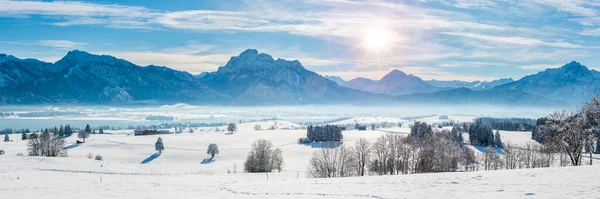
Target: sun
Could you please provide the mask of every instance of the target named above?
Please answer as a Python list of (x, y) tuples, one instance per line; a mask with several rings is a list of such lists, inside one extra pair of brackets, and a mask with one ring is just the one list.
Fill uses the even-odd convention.
[(387, 31), (383, 29), (377, 28), (368, 28), (364, 36), (364, 40), (363, 43), (368, 50), (381, 51), (379, 50), (385, 49), (390, 42), (390, 33)]

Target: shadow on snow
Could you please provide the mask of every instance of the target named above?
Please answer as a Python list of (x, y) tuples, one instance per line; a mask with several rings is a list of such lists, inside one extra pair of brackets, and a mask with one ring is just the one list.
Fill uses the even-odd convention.
[(342, 145), (342, 142), (340, 141), (331, 141), (329, 142), (317, 142), (301, 143), (298, 144), (302, 145), (309, 146), (312, 148), (336, 148)]
[(213, 157), (209, 157), (211, 158), (207, 158), (203, 159), (201, 163), (199, 164), (209, 164), (215, 161)]
[(160, 156), (162, 154), (158, 153), (155, 153), (153, 154), (141, 162), (141, 164), (145, 164), (149, 163)]
[[(472, 146), (476, 149), (482, 153), (485, 153), (487, 147), (485, 146)], [(501, 155), (503, 154), (503, 148), (495, 147), (493, 147), (498, 154)]]
[(75, 148), (81, 145), (82, 144), (76, 143), (74, 143), (70, 145), (63, 148), (63, 149), (68, 150), (74, 148)]

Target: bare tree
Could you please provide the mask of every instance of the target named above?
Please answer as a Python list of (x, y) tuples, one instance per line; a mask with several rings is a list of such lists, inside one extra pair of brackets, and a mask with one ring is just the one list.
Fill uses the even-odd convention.
[(383, 175), (388, 173), (386, 167), (386, 163), (388, 159), (389, 155), (388, 144), (389, 146), (388, 141), (384, 135), (378, 137), (375, 143), (374, 143), (372, 147), (372, 151), (374, 156), (371, 162), (371, 168), (370, 170), (380, 175)]
[(237, 127), (235, 123), (229, 123), (227, 128), (227, 132), (228, 131), (232, 133), (235, 133), (233, 132), (237, 131)]
[(476, 161), (476, 156), (474, 152), (471, 148), (466, 148), (465, 153), (465, 170), (468, 171), (470, 167), (472, 171), (475, 170), (475, 165), (474, 165)]
[(33, 132), (27, 145), (30, 156), (36, 156), (57, 157), (63, 157), (67, 156), (67, 151), (64, 149), (65, 141), (58, 136), (49, 133), (49, 132), (45, 131), (39, 135)]
[(219, 154), (219, 149), (217, 144), (213, 143), (212, 143), (210, 144), (209, 145), (207, 150), (207, 154), (210, 154), (213, 159), (215, 154)]
[(355, 144), (352, 148), (352, 151), (356, 164), (355, 166), (357, 170), (357, 174), (360, 176), (364, 176), (365, 175), (366, 167), (370, 160), (371, 149), (371, 145), (370, 142), (363, 138), (358, 139)]
[(258, 124), (254, 126), (254, 130), (257, 131), (261, 130), (261, 125), (258, 125)]
[(274, 170), (281, 170), (283, 165), (282, 153), (280, 149), (273, 149), (273, 145), (270, 141), (263, 139), (255, 141), (252, 145), (252, 149), (249, 153), (245, 162), (244, 166), (245, 172), (270, 172)]
[(353, 166), (353, 162), (357, 162), (353, 158), (352, 152), (344, 145), (336, 148), (322, 148), (312, 154), (307, 171), (308, 175), (309, 175), (315, 178), (345, 177), (354, 176), (356, 170)]

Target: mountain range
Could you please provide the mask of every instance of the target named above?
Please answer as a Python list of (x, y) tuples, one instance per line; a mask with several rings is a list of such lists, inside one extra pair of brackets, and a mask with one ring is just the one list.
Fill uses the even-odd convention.
[(195, 75), (161, 66), (139, 66), (125, 60), (106, 55), (96, 55), (74, 49), (54, 64), (33, 59), (20, 59), (10, 55), (0, 54), (0, 104), (111, 104), (115, 105), (132, 104), (162, 104), (175, 103), (237, 105), (329, 104), (393, 104), (415, 102), (424, 103), (461, 104), (489, 103), (494, 104), (552, 105), (563, 106), (568, 103), (575, 104), (588, 99), (590, 94), (599, 91), (600, 74), (576, 62), (572, 62), (558, 69), (551, 69), (514, 81), (510, 79), (501, 79), (489, 82), (425, 81), (415, 75), (408, 75), (398, 70), (392, 71), (379, 80), (361, 78), (345, 81), (338, 77), (328, 76), (324, 77), (303, 67), (298, 60), (273, 59), (270, 55), (249, 49), (234, 57), (216, 71)]

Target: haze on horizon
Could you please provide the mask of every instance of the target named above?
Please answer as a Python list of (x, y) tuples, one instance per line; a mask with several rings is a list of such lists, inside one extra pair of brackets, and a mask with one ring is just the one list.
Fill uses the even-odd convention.
[(161, 65), (195, 74), (216, 69), (247, 48), (254, 48), (277, 57), (289, 60), (297, 59), (307, 68), (323, 75), (340, 76), (347, 80), (357, 77), (378, 79), (394, 68), (425, 79), (452, 80), (487, 80), (503, 78), (520, 78), (546, 68), (555, 68), (575, 60), (593, 69), (598, 67), (600, 61), (594, 58), (600, 48), (600, 1), (558, 0), (538, 0), (525, 2), (510, 0), (500, 2), (484, 0), (377, 1), (363, 2), (345, 0), (341, 1), (227, 1), (171, 1), (167, 3), (160, 1), (20, 1), (0, 0), (0, 26), (5, 27), (0, 34), (0, 52), (24, 58), (36, 58), (53, 63), (71, 50), (78, 49), (97, 54), (106, 54), (125, 59), (140, 65)]

